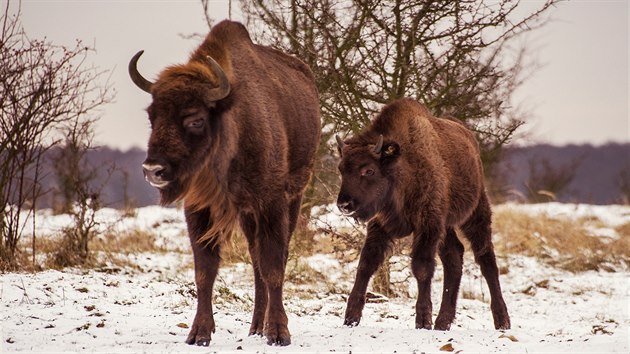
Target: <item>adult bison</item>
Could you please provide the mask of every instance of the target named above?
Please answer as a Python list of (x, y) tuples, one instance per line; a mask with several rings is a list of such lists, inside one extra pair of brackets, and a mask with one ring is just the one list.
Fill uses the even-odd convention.
[(444, 268), (444, 284), (441, 307), (435, 323), (435, 329), (448, 330), (455, 316), (456, 303), (461, 279), (464, 248), (454, 230), (459, 227), (469, 242), (490, 290), (492, 315), (496, 329), (510, 329), (510, 319), (501, 293), (498, 270), (491, 240), (491, 211), (484, 187), (482, 166), (479, 155), (479, 147), (472, 133), (457, 121), (433, 117), (424, 106), (411, 99), (402, 99), (385, 106), (371, 124), (359, 135), (344, 141), (337, 137), (341, 159), (339, 168), (343, 179), (337, 203), (342, 212), (359, 220), (368, 221), (366, 239), (361, 252), (355, 283), (348, 300), (344, 324), (351, 326), (359, 323), (365, 302), (365, 294), (369, 280), (384, 259), (384, 254), (395, 239), (413, 234), (411, 254), (412, 270), (418, 285), (418, 297), (416, 305), (416, 328), (432, 329), (432, 308), (430, 288), (435, 266), (435, 255), (438, 251)]
[(317, 92), (310, 69), (297, 59), (270, 48), (254, 44), (244, 26), (236, 22), (224, 21), (213, 27), (203, 43), (192, 54), (187, 64), (171, 66), (162, 71), (155, 82), (148, 81), (139, 74), (136, 66), (141, 50), (129, 62), (129, 75), (138, 87), (151, 94), (153, 100), (147, 110), (152, 130), (148, 145), (148, 155), (143, 167), (147, 181), (159, 189), (162, 205), (182, 200), (193, 252), (198, 299), (197, 311), (186, 343), (208, 346), (215, 328), (212, 306), (212, 290), (220, 260), (220, 249), (235, 227), (239, 226), (247, 238), (255, 276), (255, 300), (250, 334), (265, 334), (269, 344), (289, 345), (290, 341), (287, 317), (283, 306), (282, 291), (290, 237), (295, 228), (304, 189), (310, 177), (320, 133), (320, 123)]

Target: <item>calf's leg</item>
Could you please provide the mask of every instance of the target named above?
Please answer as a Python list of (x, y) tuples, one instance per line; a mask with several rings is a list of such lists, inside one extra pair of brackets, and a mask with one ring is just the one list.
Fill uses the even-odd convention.
[(489, 203), (485, 194), (483, 194), (478, 206), (469, 219), (463, 224), (461, 228), (464, 234), (471, 243), (471, 247), (475, 256), (475, 260), (480, 266), (481, 272), (487, 283), (490, 292), (491, 300), (491, 308), (496, 329), (509, 329), (511, 325), (506, 305), (503, 298), (499, 278), (499, 273), (493, 246), (491, 239), (491, 211)]
[(437, 251), (437, 246), (444, 233), (444, 228), (438, 223), (425, 222), (426, 226), (420, 234), (414, 235), (411, 254), (412, 264), (412, 272), (417, 281), (418, 287), (418, 296), (416, 304), (416, 328), (428, 329), (432, 329), (432, 312), (431, 289), (431, 282), (435, 268), (435, 255)]
[(359, 324), (365, 303), (365, 297), (369, 280), (383, 262), (385, 254), (391, 244), (391, 240), (378, 223), (371, 221), (368, 225), (366, 240), (362, 249), (354, 285), (348, 299), (344, 320), (344, 325), (351, 326), (355, 326)]
[(458, 293), (462, 276), (464, 247), (457, 237), (454, 228), (448, 228), (445, 237), (445, 239), (440, 249), (439, 254), (444, 270), (444, 281), (442, 299), (439, 312), (435, 324), (435, 330), (449, 330), (455, 316)]

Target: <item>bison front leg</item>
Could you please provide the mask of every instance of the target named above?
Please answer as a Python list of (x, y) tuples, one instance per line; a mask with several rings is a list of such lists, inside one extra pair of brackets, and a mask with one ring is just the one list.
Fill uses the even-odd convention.
[(446, 234), (445, 239), (440, 249), (439, 254), (443, 266), (444, 274), (444, 281), (442, 299), (439, 312), (435, 322), (435, 330), (449, 330), (455, 316), (458, 293), (461, 281), (463, 262), (464, 247), (457, 237), (454, 228), (448, 228)]
[(432, 329), (432, 323), (431, 281), (435, 270), (435, 257), (437, 250), (437, 246), (445, 231), (443, 227), (437, 226), (427, 221), (427, 225), (432, 225), (414, 237), (411, 254), (412, 262), (412, 272), (417, 281), (418, 289), (418, 296), (416, 304), (416, 328), (421, 329)]
[(212, 291), (214, 282), (218, 271), (220, 260), (220, 245), (210, 242), (209, 244), (196, 242), (203, 235), (209, 226), (209, 213), (207, 210), (196, 212), (185, 211), (186, 219), (194, 257), (195, 277), (197, 288), (197, 311), (191, 329), (185, 343), (203, 346), (208, 346), (211, 340), (211, 334), (215, 332), (215, 324), (213, 316), (212, 301)]
[(365, 303), (365, 297), (369, 281), (378, 268), (383, 262), (385, 254), (391, 244), (391, 239), (387, 236), (378, 223), (374, 222), (369, 222), (366, 240), (362, 249), (354, 285), (348, 299), (344, 321), (344, 325), (349, 326), (355, 326), (359, 324)]

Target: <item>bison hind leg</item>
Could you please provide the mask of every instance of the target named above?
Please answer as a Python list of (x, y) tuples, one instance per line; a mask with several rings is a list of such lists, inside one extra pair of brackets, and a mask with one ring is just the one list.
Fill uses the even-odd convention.
[(471, 247), (475, 257), (475, 261), (480, 265), (481, 272), (487, 283), (490, 292), (491, 300), (491, 308), (496, 329), (509, 329), (511, 325), (506, 305), (503, 298), (499, 278), (499, 273), (491, 237), (491, 209), (487, 197), (484, 192), (481, 198), (479, 204), (471, 216), (461, 227), (461, 229), (465, 236), (471, 243)]

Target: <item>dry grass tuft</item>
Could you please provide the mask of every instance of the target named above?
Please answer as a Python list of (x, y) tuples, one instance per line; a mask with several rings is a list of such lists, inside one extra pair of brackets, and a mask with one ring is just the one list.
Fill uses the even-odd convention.
[(533, 215), (512, 210), (503, 209), (495, 211), (493, 225), (496, 236), (494, 242), (497, 252), (505, 254), (511, 253), (537, 257), (552, 265), (574, 272), (599, 269), (613, 271), (612, 265), (630, 261), (630, 237), (628, 231), (630, 225), (623, 225), (616, 229), (619, 237), (615, 238), (600, 237), (593, 234), (592, 230), (603, 226), (602, 222), (594, 217), (574, 219), (556, 217), (552, 217), (546, 214)]
[[(315, 231), (309, 229), (306, 221), (301, 215), (294, 233), (293, 233), (289, 247), (289, 262), (294, 258), (298, 258), (311, 255), (320, 248), (314, 241), (316, 235)], [(222, 263), (226, 264), (245, 263), (251, 263), (249, 252), (248, 244), (245, 236), (239, 231), (234, 234), (222, 247), (221, 252)]]
[(148, 231), (143, 230), (134, 229), (120, 234), (110, 233), (101, 238), (96, 239), (92, 242), (92, 246), (95, 251), (100, 251), (108, 253), (123, 253), (128, 254), (132, 253), (155, 252), (164, 252), (167, 251), (157, 246), (155, 242), (156, 240), (155, 235)]
[(251, 257), (250, 259), (248, 244), (245, 236), (239, 231), (234, 233), (222, 246), (221, 251), (221, 259), (223, 264), (247, 263), (251, 263)]
[(625, 239), (623, 238), (627, 239), (630, 238), (630, 222), (627, 222), (627, 223), (617, 226), (615, 230), (619, 234), (620, 238)]
[(155, 236), (147, 231), (134, 229), (129, 231), (117, 234), (109, 233), (101, 237), (96, 237), (89, 242), (89, 255), (85, 261), (78, 262), (78, 252), (63, 232), (57, 237), (42, 237), (36, 239), (36, 250), (37, 262), (32, 262), (32, 255), (31, 240), (25, 241), (22, 249), (24, 249), (20, 262), (22, 270), (35, 271), (45, 269), (61, 269), (68, 266), (79, 266), (83, 268), (93, 268), (103, 266), (104, 260), (115, 266), (132, 266), (125, 256), (132, 254), (147, 252), (163, 252), (167, 251), (155, 245)]

